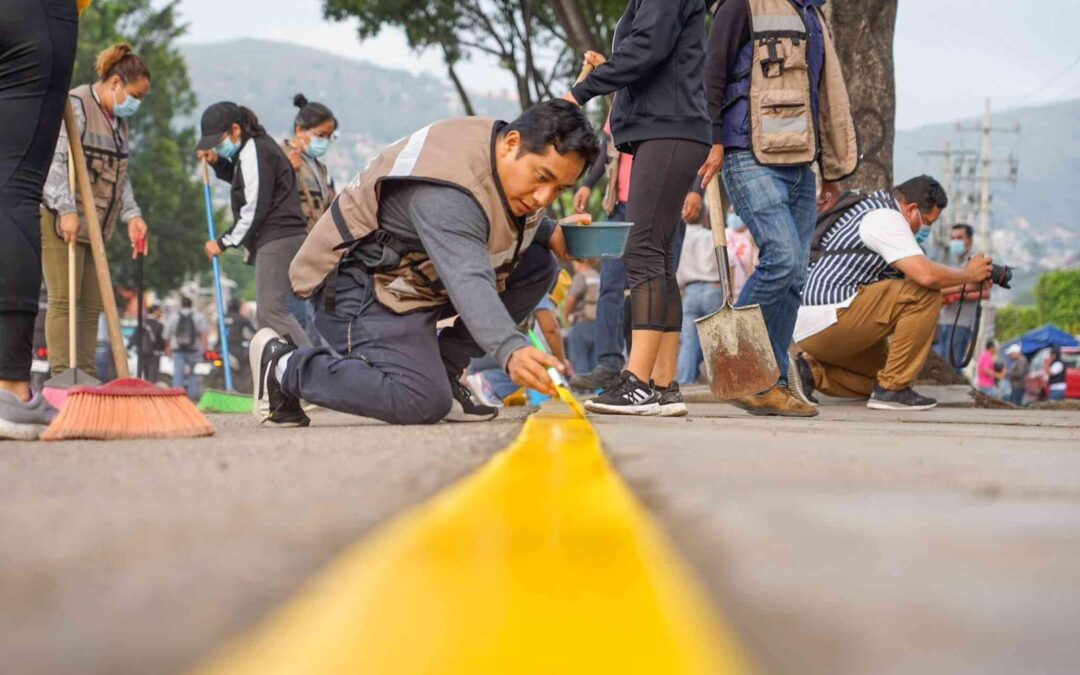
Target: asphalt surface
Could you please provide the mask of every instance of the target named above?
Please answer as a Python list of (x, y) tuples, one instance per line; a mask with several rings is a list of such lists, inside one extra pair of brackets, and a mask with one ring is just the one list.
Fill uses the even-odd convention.
[[(1076, 673), (1080, 658), (1076, 627), (1080, 624), (1080, 413), (943, 408), (925, 413), (880, 413), (855, 405), (827, 405), (816, 420), (760, 419), (720, 404), (691, 404), (691, 417), (682, 419), (592, 418), (616, 467), (661, 523), (766, 674)], [(0, 671), (29, 675), (179, 673), (267, 614), (340, 551), (388, 518), (463, 476), (508, 444), (521, 426), (521, 409), (490, 424), (397, 428), (318, 411), (309, 430), (258, 429), (248, 416), (214, 417), (220, 433), (211, 440), (103, 443), (0, 443)]]
[(345, 547), (363, 537), (372, 527), (470, 472), (517, 436), (524, 412), (519, 408), (491, 423), (401, 428), (321, 411), (312, 412), (313, 426), (306, 429), (258, 428), (249, 415), (211, 416), (219, 435), (208, 439), (143, 442), (0, 443), (0, 672), (22, 675), (148, 675), (180, 672), (267, 614)]
[(923, 413), (882, 413), (855, 404), (825, 406), (816, 420), (757, 419), (722, 404), (690, 404), (691, 417), (639, 423), (605, 417), (594, 422), (620, 472), (664, 525), (764, 672), (780, 675), (1076, 674), (1080, 668), (1080, 413), (941, 408)]

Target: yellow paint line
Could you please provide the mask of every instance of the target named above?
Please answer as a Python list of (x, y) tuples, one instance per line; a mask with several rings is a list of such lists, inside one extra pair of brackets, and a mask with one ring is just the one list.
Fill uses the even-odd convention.
[(261, 627), (223, 652), (197, 673), (208, 675), (462, 674), (556, 675), (624, 673), (725, 675), (750, 672), (731, 634), (706, 603), (698, 587), (660, 531), (608, 462), (593, 427), (557, 405), (530, 417), (516, 441), (479, 470), (342, 554)]

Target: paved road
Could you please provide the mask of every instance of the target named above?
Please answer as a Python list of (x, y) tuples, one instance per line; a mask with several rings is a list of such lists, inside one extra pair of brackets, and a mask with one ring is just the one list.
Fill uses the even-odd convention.
[(815, 421), (754, 419), (727, 405), (691, 405), (691, 417), (630, 424), (607, 417), (595, 423), (619, 470), (663, 522), (765, 671), (780, 675), (1076, 674), (1080, 667), (1080, 413), (1019, 412), (948, 408), (921, 414), (878, 413), (859, 406), (826, 407)]
[[(664, 525), (767, 673), (781, 674), (1076, 673), (1080, 652), (1075, 639), (1080, 613), (1080, 414), (945, 409), (907, 416), (832, 405), (815, 421), (756, 419), (723, 405), (691, 404), (693, 417), (682, 420), (596, 419), (596, 424), (617, 467)], [(0, 444), (0, 661), (3, 671), (31, 675), (170, 673), (183, 668), (269, 611), (336, 553), (385, 519), (475, 468), (514, 437), (521, 418), (505, 418), (491, 424), (400, 429), (319, 412), (315, 427), (304, 430), (254, 429), (248, 417), (216, 417), (221, 433), (214, 440), (112, 444)]]
[(492, 423), (398, 428), (316, 410), (311, 429), (258, 429), (250, 416), (214, 416), (220, 434), (212, 439), (116, 443), (0, 443), (0, 672), (22, 675), (148, 675), (178, 672), (206, 653), (211, 647), (265, 615), (342, 549), (400, 509), (419, 502), (476, 467), (511, 440), (521, 427), (521, 409)]

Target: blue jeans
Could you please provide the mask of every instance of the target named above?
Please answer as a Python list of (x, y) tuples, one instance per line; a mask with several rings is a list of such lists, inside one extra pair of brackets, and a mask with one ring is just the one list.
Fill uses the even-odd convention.
[[(598, 367), (615, 372), (620, 372), (625, 364), (624, 307), (624, 293), (626, 286), (626, 272), (622, 258), (612, 259), (604, 258), (601, 262), (600, 274), (601, 278), (600, 291), (597, 307), (597, 316), (595, 324), (595, 351)], [(626, 202), (619, 202), (608, 219), (615, 221), (624, 221), (626, 216)]]
[(696, 319), (706, 316), (718, 310), (723, 302), (722, 292), (717, 284), (701, 282), (692, 282), (685, 287), (683, 295), (683, 317), (681, 335), (681, 344), (677, 366), (677, 382), (682, 385), (693, 384), (697, 382), (703, 358), (702, 351), (695, 323)]
[(186, 390), (188, 398), (194, 401), (199, 399), (199, 385), (197, 376), (193, 372), (195, 364), (199, 362), (199, 351), (180, 351), (174, 350), (172, 354), (173, 371), (172, 376), (172, 386), (182, 388)]
[(596, 354), (596, 321), (579, 320), (572, 326), (566, 341), (566, 348), (567, 356), (573, 367), (575, 374), (583, 374), (591, 372), (597, 365)]
[[(951, 366), (962, 363), (972, 336), (972, 329), (968, 326), (957, 325), (954, 330), (953, 324), (938, 325), (936, 343), (933, 350)], [(948, 355), (949, 345), (954, 341), (952, 360)], [(956, 368), (956, 372), (960, 372), (961, 368)]]
[(814, 175), (810, 165), (794, 167), (772, 167), (759, 165), (750, 151), (736, 150), (725, 155), (721, 174), (727, 191), (736, 212), (746, 224), (760, 250), (758, 266), (747, 281), (736, 302), (736, 306), (760, 304), (780, 374), (780, 382), (785, 384), (789, 350), (807, 272), (810, 245), (816, 222), (816, 187)]

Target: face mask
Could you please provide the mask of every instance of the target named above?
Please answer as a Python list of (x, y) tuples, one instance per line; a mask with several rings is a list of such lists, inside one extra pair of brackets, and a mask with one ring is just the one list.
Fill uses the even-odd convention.
[(949, 244), (949, 254), (956, 258), (959, 258), (965, 254), (967, 249), (965, 243), (961, 240), (952, 239)]
[(310, 141), (306, 152), (310, 157), (317, 158), (323, 156), (327, 151), (330, 145), (330, 139), (322, 137), (313, 136)]
[(921, 213), (921, 211), (916, 210), (919, 217), (920, 227), (915, 236), (916, 242), (921, 245), (923, 243), (930, 237), (931, 231), (931, 227), (924, 224)]
[[(121, 118), (127, 118), (135, 114), (141, 105), (141, 101), (128, 93), (125, 99), (121, 102), (114, 102), (113, 111), (116, 117)], [(115, 92), (114, 94), (114, 101), (115, 101)]]
[(742, 219), (735, 213), (728, 213), (726, 217), (726, 224), (728, 228), (739, 231), (743, 230), (746, 226)]
[(219, 156), (231, 161), (235, 157), (239, 150), (239, 145), (233, 142), (230, 137), (227, 137), (215, 147), (215, 151)]

